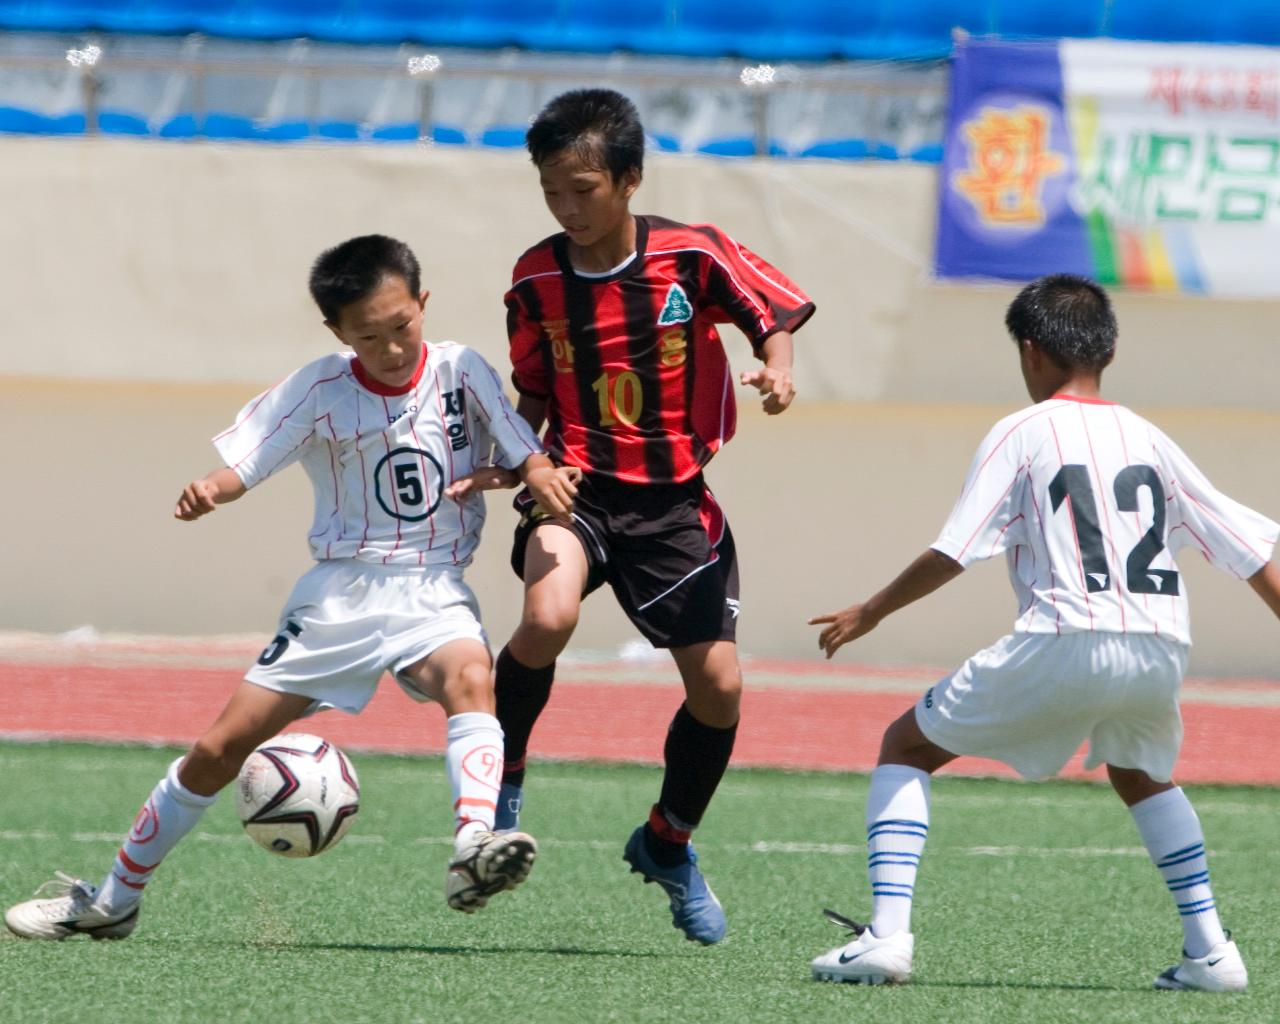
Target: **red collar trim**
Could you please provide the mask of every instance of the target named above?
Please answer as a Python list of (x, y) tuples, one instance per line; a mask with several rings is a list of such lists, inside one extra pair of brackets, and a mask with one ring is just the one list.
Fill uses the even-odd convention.
[(1116, 403), (1111, 401), (1099, 398), (1080, 396), (1064, 393), (1057, 393), (1051, 396), (1050, 400), (1060, 400), (1071, 401), (1084, 404), (1103, 405), (1115, 405)]
[(396, 388), (391, 387), (376, 380), (370, 376), (357, 357), (352, 359), (352, 367), (353, 373), (359, 383), (367, 390), (380, 396), (389, 397), (404, 395), (414, 390), (419, 383), (423, 374), (427, 360), (428, 346), (423, 341), (419, 362), (411, 379), (403, 386)]

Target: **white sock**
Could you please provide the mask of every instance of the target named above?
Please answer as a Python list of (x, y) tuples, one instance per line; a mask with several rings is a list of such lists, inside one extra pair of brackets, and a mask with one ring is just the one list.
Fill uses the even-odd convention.
[(866, 811), (868, 854), (868, 873), (872, 889), (872, 932), (878, 937), (886, 937), (900, 931), (909, 931), (914, 885), (928, 830), (930, 774), (904, 765), (879, 765), (872, 773)]
[(492, 831), (503, 768), (503, 732), (497, 718), (490, 714), (481, 712), (468, 712), (451, 716), (447, 721), (446, 770), (452, 790), (455, 827), (455, 848), (461, 848), (477, 831)]
[(125, 909), (139, 902), (154, 870), (179, 841), (194, 827), (217, 796), (201, 796), (189, 790), (178, 781), (179, 758), (173, 762), (140, 810), (114, 861), (113, 866), (100, 887), (95, 903), (109, 915)]
[(1145, 846), (1170, 891), (1182, 920), (1185, 953), (1192, 958), (1203, 957), (1216, 945), (1227, 940), (1219, 919), (1210, 883), (1202, 828), (1191, 803), (1179, 787), (1142, 800), (1130, 809)]

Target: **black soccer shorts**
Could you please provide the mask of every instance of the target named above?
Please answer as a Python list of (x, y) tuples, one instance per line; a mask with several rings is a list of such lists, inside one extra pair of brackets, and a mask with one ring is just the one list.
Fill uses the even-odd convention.
[[(629, 620), (657, 648), (680, 647), (717, 640), (735, 640), (739, 602), (739, 579), (734, 541), (726, 519), (700, 474), (681, 484), (635, 484), (588, 473), (579, 484), (571, 528), (585, 549), (589, 570), (583, 597), (608, 582)], [(527, 543), (534, 529), (546, 523), (555, 523), (525, 489), (516, 496), (514, 506), (521, 515), (513, 543), (512, 568), (523, 579)]]

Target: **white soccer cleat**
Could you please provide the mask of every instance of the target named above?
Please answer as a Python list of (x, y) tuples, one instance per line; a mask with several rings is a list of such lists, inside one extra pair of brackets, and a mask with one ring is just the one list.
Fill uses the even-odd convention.
[(852, 931), (855, 938), (844, 946), (835, 948), (811, 961), (812, 974), (815, 980), (861, 984), (903, 983), (909, 980), (912, 969), (914, 939), (912, 933), (900, 931), (883, 938), (876, 937), (869, 926), (860, 924), (827, 909), (824, 914), (832, 921)]
[(79, 934), (87, 935), (93, 939), (121, 939), (127, 937), (136, 926), (140, 905), (135, 905), (122, 914), (114, 916), (106, 914), (93, 904), (97, 893), (93, 885), (59, 871), (54, 879), (43, 884), (35, 893), (37, 898), (14, 905), (5, 913), (5, 923), (10, 931), (22, 938), (60, 940)]
[(1154, 984), (1156, 989), (1169, 990), (1194, 990), (1214, 992), (1242, 991), (1247, 988), (1248, 974), (1236, 944), (1228, 935), (1228, 940), (1215, 946), (1203, 957), (1192, 958), (1185, 955), (1180, 963), (1169, 968), (1156, 977)]
[(537, 853), (537, 845), (533, 837), (521, 832), (496, 833), (491, 831), (483, 831), (475, 834), (465, 846), (456, 851), (449, 865), (445, 888), (446, 899), (451, 908), (468, 913), (485, 906), (492, 895), (517, 887), (527, 878)]

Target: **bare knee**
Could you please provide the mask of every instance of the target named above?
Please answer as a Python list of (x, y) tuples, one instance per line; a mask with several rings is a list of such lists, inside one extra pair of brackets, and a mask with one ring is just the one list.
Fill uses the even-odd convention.
[(739, 718), (742, 687), (741, 669), (735, 664), (710, 673), (700, 674), (686, 681), (686, 703), (691, 714), (702, 723), (717, 728), (729, 728), (736, 724)]
[(1107, 769), (1108, 778), (1113, 788), (1125, 804), (1130, 807), (1150, 797), (1174, 788), (1173, 782), (1158, 782), (1140, 769), (1121, 768), (1108, 764)]
[(931, 774), (954, 759), (955, 755), (928, 740), (921, 731), (915, 717), (915, 711), (912, 707), (887, 727), (883, 736), (878, 765), (894, 764), (905, 765)]
[(577, 602), (564, 602), (541, 600), (526, 603), (520, 625), (512, 639), (510, 646), (517, 660), (530, 667), (541, 667), (557, 657), (567, 644), (578, 622), (579, 606)]
[(486, 662), (471, 661), (460, 666), (444, 683), (441, 701), (448, 715), (475, 711), (494, 714), (495, 705), (493, 683), (490, 667)]

